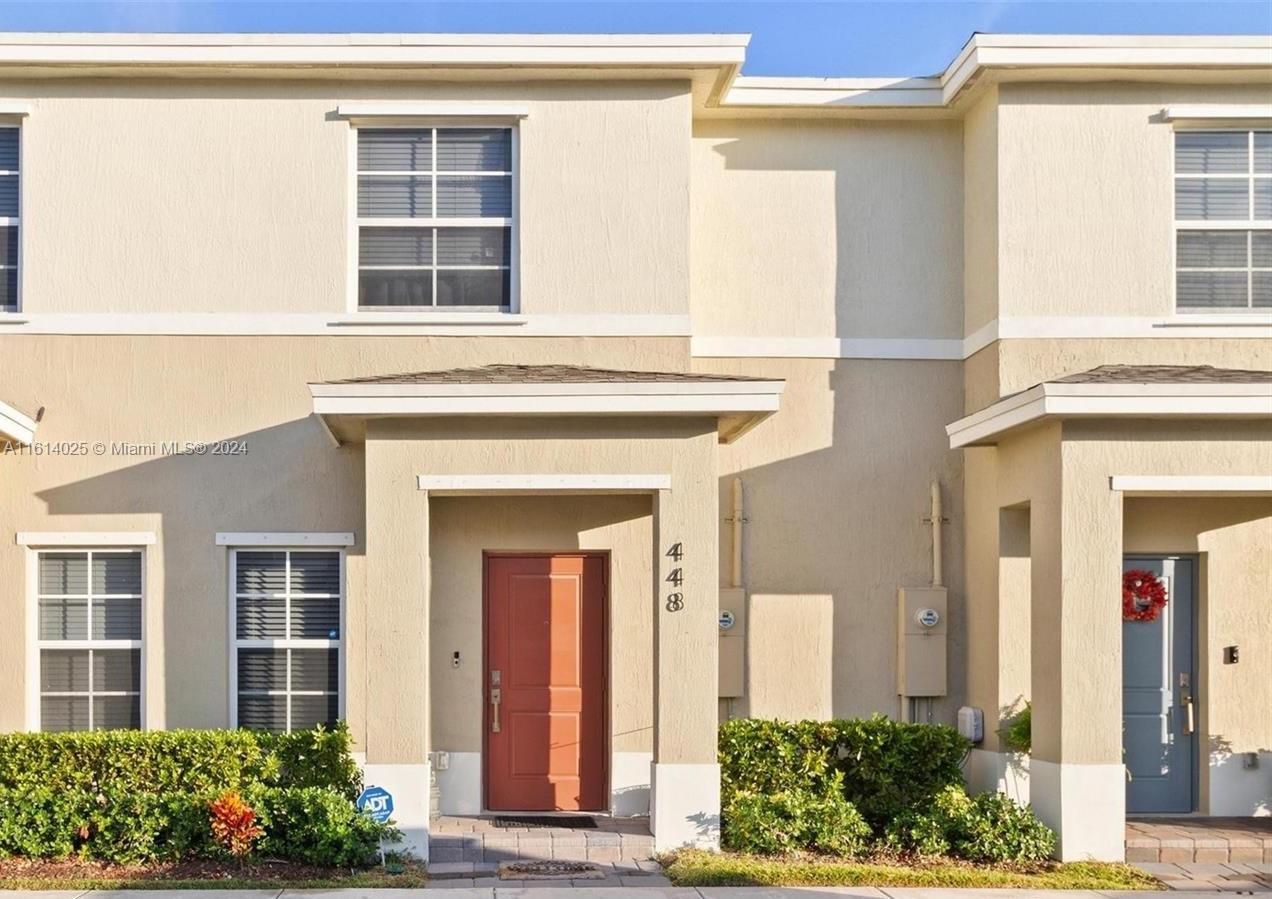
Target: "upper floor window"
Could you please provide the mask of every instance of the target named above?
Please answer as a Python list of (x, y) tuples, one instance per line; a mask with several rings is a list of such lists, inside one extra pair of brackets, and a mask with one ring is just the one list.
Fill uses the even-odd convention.
[(511, 308), (511, 277), (514, 216), (513, 135), (510, 127), (420, 127), (412, 128), (360, 128), (357, 139), (358, 307), (378, 310), (439, 308), (498, 311)]
[(37, 555), (37, 578), (39, 678), (39, 722), (42, 731), (60, 731), (137, 728), (141, 725), (142, 579), (142, 554), (140, 550), (103, 550), (43, 551)]
[(18, 248), (20, 175), (19, 170), (19, 130), (17, 126), (0, 126), (0, 311), (16, 311), (18, 307)]
[(1220, 131), (1180, 131), (1175, 136), (1176, 301), (1178, 311), (1211, 311), (1272, 310), (1272, 130), (1228, 130)]

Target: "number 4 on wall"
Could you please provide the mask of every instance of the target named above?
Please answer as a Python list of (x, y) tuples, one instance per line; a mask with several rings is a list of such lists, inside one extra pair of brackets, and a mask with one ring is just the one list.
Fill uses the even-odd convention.
[(664, 580), (678, 587), (682, 585), (683, 581), (682, 569), (678, 567), (671, 570)]
[(679, 562), (683, 557), (682, 543), (676, 542), (665, 553), (666, 557), (670, 558), (674, 561)]

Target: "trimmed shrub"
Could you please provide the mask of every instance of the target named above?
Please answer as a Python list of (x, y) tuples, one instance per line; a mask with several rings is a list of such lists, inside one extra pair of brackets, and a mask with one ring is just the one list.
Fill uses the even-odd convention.
[(959, 822), (952, 840), (953, 851), (959, 856), (974, 862), (1036, 861), (1047, 858), (1055, 848), (1055, 834), (1036, 817), (1029, 807), (1020, 805), (1001, 793), (987, 792), (971, 797), (969, 811)]
[(784, 854), (804, 851), (839, 856), (853, 856), (865, 849), (871, 830), (855, 808), (840, 795), (832, 793), (820, 797), (806, 791), (788, 791), (774, 794), (739, 793), (734, 795), (723, 829), (722, 838), (725, 847), (744, 852), (762, 854)]
[(255, 842), (264, 833), (257, 821), (255, 810), (235, 791), (226, 791), (209, 804), (210, 825), (214, 842), (232, 857), (242, 861), (251, 853)]
[(392, 841), (399, 835), (395, 829), (379, 824), (357, 811), (350, 801), (337, 791), (314, 787), (280, 790), (260, 790), (249, 795), (248, 799), (257, 812), (265, 832), (258, 848), (263, 855), (309, 864), (354, 867), (368, 865), (376, 859), (381, 839)]
[(885, 826), (881, 841), (883, 847), (893, 851), (913, 853), (925, 856), (949, 855), (952, 850), (951, 839), (958, 829), (959, 824), (971, 811), (971, 801), (962, 786), (948, 786), (938, 794), (927, 808), (920, 810), (908, 810), (897, 816)]

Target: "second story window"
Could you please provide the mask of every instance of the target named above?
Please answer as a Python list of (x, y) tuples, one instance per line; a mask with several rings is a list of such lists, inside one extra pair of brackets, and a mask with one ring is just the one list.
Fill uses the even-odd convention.
[(417, 128), (360, 128), (357, 155), (358, 305), (362, 309), (416, 311), (429, 308), (500, 311), (511, 308), (511, 272), (514, 217), (512, 130), (506, 127), (425, 127)]
[(18, 307), (18, 269), (20, 176), (19, 171), (19, 129), (15, 126), (0, 126), (0, 312), (15, 312)]
[(1272, 130), (1227, 130), (1223, 131), (1181, 131), (1175, 135), (1176, 300), (1176, 309), (1185, 312), (1272, 311)]

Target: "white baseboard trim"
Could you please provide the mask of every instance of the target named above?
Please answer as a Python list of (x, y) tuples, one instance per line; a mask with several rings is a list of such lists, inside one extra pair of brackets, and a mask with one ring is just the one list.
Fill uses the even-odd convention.
[(1125, 856), (1125, 770), (1123, 764), (1083, 764), (1050, 762), (1034, 758), (1030, 764), (1030, 784), (1031, 804), (1037, 816), (1057, 833), (1057, 857), (1062, 861), (1123, 861)]
[(652, 752), (614, 752), (611, 758), (610, 781), (610, 812), (617, 817), (645, 816), (649, 814), (650, 806)]
[(402, 841), (393, 847), (428, 862), (430, 764), (425, 763), (366, 763), (363, 769), (365, 787), (378, 786), (388, 791), (392, 796), (394, 808), (391, 820), (402, 833)]
[(437, 767), (436, 778), (439, 790), (440, 811), (444, 815), (480, 815), (483, 809), (482, 776), (482, 752), (455, 752), (446, 752), (448, 759), (447, 768)]
[(651, 797), (650, 820), (656, 850), (660, 852), (688, 846), (718, 851), (720, 839), (720, 765), (700, 763), (685, 764), (653, 762), (651, 766)]
[(1030, 757), (1017, 754), (977, 749), (971, 749), (963, 767), (970, 791), (976, 793), (993, 791), (1000, 792), (1019, 803), (1028, 804), (1030, 800), (1029, 777)]

